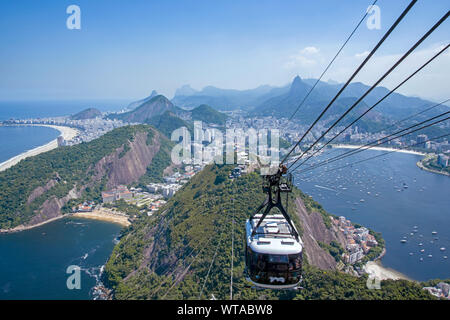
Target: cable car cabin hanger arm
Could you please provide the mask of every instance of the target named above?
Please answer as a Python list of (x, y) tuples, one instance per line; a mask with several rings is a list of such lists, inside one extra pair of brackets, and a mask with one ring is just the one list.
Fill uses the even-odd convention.
[[(282, 203), (281, 197), (281, 193), (288, 193), (292, 192), (292, 176), (290, 173), (287, 177), (283, 177), (287, 172), (287, 167), (284, 165), (280, 165), (276, 174), (263, 176), (263, 192), (267, 194), (266, 198), (263, 202), (250, 217), (250, 222), (264, 207), (265, 209), (261, 217), (252, 232), (251, 237), (253, 238), (257, 233), (258, 229), (265, 218), (273, 208), (277, 208), (281, 213), (288, 223), (290, 228), (290, 235), (294, 236), (297, 241), (299, 240), (299, 236), (289, 216)], [(288, 202), (288, 194), (285, 201)]]

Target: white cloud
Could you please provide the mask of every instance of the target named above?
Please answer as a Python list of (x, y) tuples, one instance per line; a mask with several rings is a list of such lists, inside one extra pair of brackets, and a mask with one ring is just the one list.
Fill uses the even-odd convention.
[(316, 65), (317, 64), (316, 60), (305, 57), (301, 55), (293, 55), (293, 57), (292, 55), (287, 63), (286, 61), (285, 67), (288, 68), (299, 68), (297, 67), (304, 68), (308, 68)]
[(364, 58), (368, 56), (369, 55), (369, 51), (363, 51), (365, 52), (355, 54), (355, 57), (358, 59)]
[(300, 54), (310, 55), (317, 54), (320, 50), (317, 48), (313, 46), (309, 46), (307, 47), (306, 47), (300, 51)]
[(299, 51), (298, 53), (290, 56), (288, 60), (285, 64), (285, 68), (290, 69), (300, 69), (300, 71), (310, 71), (309, 69), (314, 68), (318, 62), (315, 58), (311, 57), (318, 54), (320, 50), (317, 48), (312, 46), (308, 46)]

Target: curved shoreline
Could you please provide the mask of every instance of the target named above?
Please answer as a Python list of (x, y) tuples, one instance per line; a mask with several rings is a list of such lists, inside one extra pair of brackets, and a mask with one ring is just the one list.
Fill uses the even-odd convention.
[(107, 222), (119, 224), (123, 226), (127, 227), (132, 224), (131, 223), (126, 215), (123, 215), (113, 214), (100, 209), (101, 210), (95, 210), (91, 212), (78, 212), (71, 215), (75, 217), (86, 219), (90, 219), (99, 220)]
[[(418, 155), (424, 156), (427, 154), (426, 153), (410, 150), (385, 147), (371, 147), (370, 150), (389, 151)], [(356, 145), (338, 144), (334, 144), (333, 143), (332, 148), (352, 149), (356, 149), (364, 146), (362, 145)]]
[(19, 225), (13, 228), (7, 229), (0, 229), (0, 234), (4, 234), (15, 233), (33, 229), (44, 225), (51, 222), (70, 216), (70, 214), (66, 214), (64, 215), (60, 215), (49, 219), (34, 225)]
[(376, 278), (380, 280), (388, 280), (386, 279), (398, 280), (403, 279), (401, 280), (415, 281), (398, 271), (387, 267), (383, 266), (380, 260), (378, 259), (377, 259), (373, 261), (369, 261), (364, 265), (363, 269), (367, 274), (372, 275)]
[(426, 167), (423, 163), (423, 161), (427, 159), (426, 157), (420, 160), (421, 161), (416, 162), (417, 167), (421, 169), (421, 170), (428, 171), (428, 172), (442, 175), (450, 177), (450, 174), (446, 172), (436, 170)]
[[(24, 152), (5, 161), (0, 164), (0, 171), (3, 171), (13, 166), (28, 157), (35, 156), (42, 153), (49, 151), (58, 147), (57, 139), (55, 139), (43, 145)], [(70, 140), (79, 134), (78, 130), (70, 127), (53, 125), (37, 124), (24, 125), (27, 126), (38, 126), (49, 127), (55, 129), (59, 131), (61, 136), (66, 140)]]
[(73, 217), (77, 218), (98, 220), (101, 221), (118, 224), (122, 226), (127, 227), (131, 224), (127, 216), (123, 215), (113, 214), (100, 210), (95, 210), (91, 212), (85, 212), (69, 213), (58, 216), (33, 225), (20, 225), (10, 229), (0, 229), (0, 234), (4, 234), (15, 233), (33, 229), (55, 221), (64, 218), (69, 217)]

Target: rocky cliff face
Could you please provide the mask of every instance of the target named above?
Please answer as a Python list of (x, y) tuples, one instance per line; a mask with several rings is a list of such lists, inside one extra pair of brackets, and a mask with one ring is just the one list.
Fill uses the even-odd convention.
[(325, 250), (321, 247), (318, 242), (329, 244), (332, 241), (336, 241), (343, 246), (345, 245), (345, 239), (342, 233), (332, 227), (329, 230), (325, 225), (321, 214), (317, 212), (308, 213), (308, 212), (303, 202), (299, 197), (296, 201), (297, 212), (304, 232), (302, 237), (305, 247), (305, 252), (309, 263), (322, 269), (327, 269), (331, 270), (336, 268), (336, 260)]
[(57, 217), (62, 215), (61, 210), (68, 201), (72, 199), (75, 199), (81, 196), (81, 190), (79, 191), (74, 187), (67, 195), (61, 198), (58, 198), (54, 196), (46, 200), (42, 205), (39, 210), (36, 214), (30, 221), (26, 226), (32, 226), (46, 221)]
[[(63, 197), (59, 198), (53, 196), (46, 200), (44, 202), (35, 213), (34, 217), (25, 225), (32, 226), (62, 215), (61, 209), (67, 204), (69, 200), (79, 198), (87, 187), (91, 187), (105, 178), (107, 182), (106, 186), (109, 189), (122, 184), (129, 184), (138, 181), (140, 177), (146, 173), (147, 168), (151, 163), (153, 158), (158, 152), (160, 148), (160, 133), (155, 130), (152, 137), (151, 143), (147, 144), (147, 132), (137, 132), (132, 141), (128, 141), (127, 150), (124, 154), (125, 145), (118, 148), (112, 153), (104, 157), (99, 161), (91, 166), (86, 173), (89, 178), (87, 183), (81, 185), (77, 185), (72, 189)], [(57, 178), (49, 180), (45, 185), (35, 188), (27, 200), (28, 204), (47, 192), (58, 183), (64, 183)]]
[(27, 204), (31, 204), (35, 199), (42, 195), (56, 185), (59, 182), (55, 179), (50, 179), (45, 186), (40, 186), (34, 189), (27, 199)]
[(100, 160), (95, 166), (95, 176), (99, 179), (106, 175), (107, 177), (107, 188), (109, 189), (121, 184), (125, 184), (126, 185), (137, 181), (141, 176), (145, 174), (147, 168), (151, 163), (153, 158), (160, 149), (159, 133), (155, 133), (155, 134), (150, 145), (146, 144), (147, 136), (145, 133), (140, 132), (136, 135), (134, 140), (128, 144), (129, 150), (121, 158), (120, 156), (123, 150), (123, 147), (119, 149), (114, 153)]

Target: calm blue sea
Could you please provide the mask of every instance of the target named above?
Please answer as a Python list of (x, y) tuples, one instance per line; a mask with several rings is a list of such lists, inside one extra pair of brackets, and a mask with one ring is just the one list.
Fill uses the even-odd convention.
[[(296, 185), (320, 203), (330, 213), (345, 216), (354, 222), (367, 226), (381, 233), (386, 241), (387, 252), (382, 261), (383, 265), (395, 269), (416, 280), (426, 280), (434, 278), (450, 278), (450, 259), (443, 256), (450, 256), (450, 181), (449, 177), (420, 170), (416, 165), (421, 156), (399, 153), (392, 153), (384, 158), (379, 158), (361, 163), (338, 171), (324, 172), (332, 167), (313, 170), (308, 173), (295, 175)], [(336, 166), (340, 166), (377, 155), (384, 151), (368, 150), (339, 162), (335, 162)], [(400, 242), (403, 237), (408, 240), (404, 244)], [(412, 232), (416, 225), (418, 232)], [(433, 231), (437, 232), (436, 236), (431, 235)], [(441, 246), (447, 249), (441, 252)], [(336, 154), (345, 151), (339, 150)]]
[(57, 130), (49, 127), (27, 126), (0, 126), (0, 163), (31, 149), (41, 146), (57, 138), (61, 133)]
[[(115, 224), (97, 221), (77, 219), (62, 219), (28, 231), (12, 234), (0, 234), (0, 299), (93, 299), (92, 289), (99, 280), (100, 268), (107, 260), (114, 245), (114, 240), (119, 234), (121, 227)], [(123, 104), (117, 102), (113, 103), (109, 102), (90, 104), (86, 102), (54, 102), (0, 102), (0, 120), (15, 118), (20, 119), (34, 117), (48, 117), (65, 115), (77, 113), (89, 106), (95, 106), (102, 111), (113, 110), (119, 110)], [(29, 150), (47, 143), (56, 138), (60, 133), (56, 130), (48, 127), (18, 126), (0, 127), (0, 162)], [(66, 284), (67, 277), (66, 270), (69, 265), (77, 265), (81, 267), (81, 290), (68, 290)]]
[(40, 118), (73, 115), (87, 108), (93, 107), (98, 109), (103, 112), (110, 111), (119, 111), (128, 105), (129, 101), (121, 100), (76, 100), (72, 101), (0, 101), (0, 121), (5, 120), (14, 119)]
[[(93, 299), (93, 287), (98, 283), (102, 266), (107, 260), (114, 246), (115, 238), (119, 235), (121, 227), (115, 224), (93, 220), (73, 218), (64, 218), (27, 231), (11, 234), (0, 234), (0, 299)], [(66, 273), (67, 267), (75, 264), (81, 268), (81, 289), (68, 289), (66, 284), (67, 278), (71, 275)]]
[[(77, 101), (0, 101), (0, 121), (12, 119), (17, 119), (40, 118), (73, 115), (89, 107), (94, 107), (103, 112), (108, 111), (118, 111), (128, 104), (128, 101), (96, 100), (93, 101), (83, 100)], [(59, 132), (55, 129), (44, 127), (0, 127), (0, 163), (24, 152), (47, 143), (59, 136)]]

